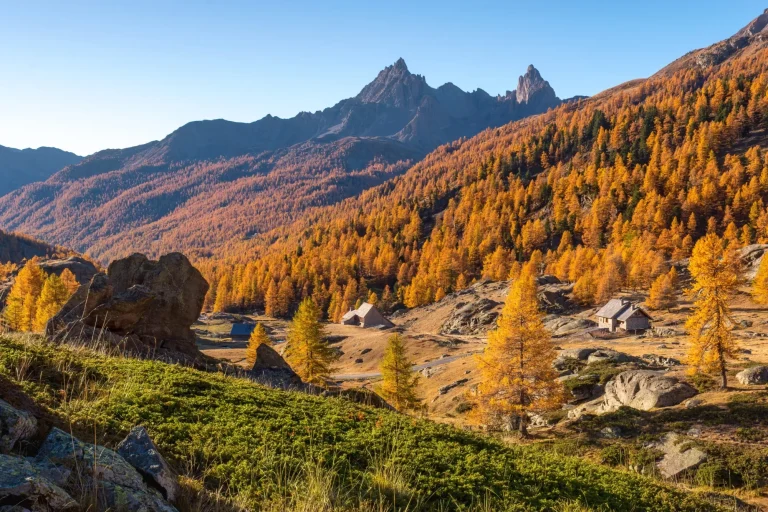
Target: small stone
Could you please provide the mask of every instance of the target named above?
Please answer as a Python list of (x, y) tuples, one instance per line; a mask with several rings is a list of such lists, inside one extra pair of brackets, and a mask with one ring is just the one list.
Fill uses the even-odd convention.
[(361, 358), (356, 358), (358, 359), (355, 359), (354, 363), (356, 364), (360, 364), (364, 362), (365, 361)]

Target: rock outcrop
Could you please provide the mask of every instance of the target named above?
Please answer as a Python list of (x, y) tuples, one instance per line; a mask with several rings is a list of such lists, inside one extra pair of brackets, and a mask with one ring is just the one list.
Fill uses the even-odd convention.
[[(0, 510), (43, 512), (73, 510), (80, 510), (83, 504), (77, 501), (87, 499), (87, 508), (94, 511), (133, 510), (148, 512), (173, 512), (177, 510), (167, 502), (177, 497), (179, 488), (175, 475), (143, 428), (137, 426), (119, 446), (119, 453), (102, 446), (85, 443), (58, 428), (52, 428), (35, 455), (27, 458), (0, 454)], [(23, 427), (24, 435), (4, 436), (3, 440), (8, 451), (22, 448), (19, 442), (35, 433), (36, 420), (27, 413), (0, 401), (2, 421)]]
[(680, 382), (677, 378), (665, 375), (661, 372), (646, 370), (629, 370), (619, 374), (605, 385), (605, 392), (603, 396), (595, 400), (583, 404), (568, 411), (568, 417), (572, 419), (578, 418), (585, 414), (594, 414), (598, 415), (618, 410), (622, 406), (630, 407), (641, 410), (648, 410), (658, 407), (674, 406), (697, 394), (696, 390), (687, 383)]
[(494, 327), (498, 316), (497, 308), (499, 303), (487, 298), (479, 298), (456, 308), (440, 329), (441, 334), (453, 334), (470, 335), (483, 333)]
[(117, 452), (130, 464), (148, 481), (163, 494), (164, 498), (172, 502), (176, 500), (180, 492), (177, 476), (167, 463), (157, 448), (144, 427), (138, 426), (132, 429), (129, 434), (117, 447)]
[(46, 327), (46, 334), (53, 340), (59, 342), (102, 343), (144, 356), (191, 362), (201, 358), (191, 326), (199, 317), (209, 285), (198, 270), (181, 253), (171, 253), (161, 257), (158, 261), (152, 261), (139, 253), (111, 263), (106, 274), (96, 274), (87, 285), (81, 286)]
[(281, 389), (301, 389), (305, 386), (299, 377), (292, 369), (288, 363), (272, 348), (265, 344), (261, 344), (256, 351), (256, 360), (250, 372), (250, 377), (260, 383), (270, 387)]
[(27, 412), (17, 410), (4, 401), (0, 399), (0, 453), (8, 454), (17, 443), (30, 438), (34, 436), (37, 431), (37, 420)]
[(755, 367), (748, 368), (736, 374), (737, 381), (743, 385), (755, 385), (768, 384), (768, 366), (753, 366)]
[(41, 269), (48, 274), (55, 274), (59, 276), (66, 270), (70, 270), (79, 283), (88, 283), (98, 271), (97, 267), (91, 262), (81, 257), (75, 256), (64, 259), (58, 259), (46, 260), (40, 263)]
[(657, 442), (649, 444), (648, 447), (660, 450), (664, 455), (662, 459), (656, 464), (663, 478), (673, 478), (687, 470), (693, 469), (708, 459), (706, 453), (695, 447), (687, 447), (678, 434), (674, 433), (667, 433)]
[(697, 394), (696, 390), (691, 386), (673, 377), (664, 375), (658, 372), (647, 370), (630, 370), (619, 374), (605, 385), (604, 407), (609, 410), (615, 410), (622, 406), (627, 406), (642, 410), (649, 410), (656, 407), (664, 407), (676, 405)]

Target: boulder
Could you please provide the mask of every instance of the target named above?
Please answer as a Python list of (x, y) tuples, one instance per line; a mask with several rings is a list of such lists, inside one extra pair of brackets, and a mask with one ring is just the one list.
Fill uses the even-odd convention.
[(567, 369), (567, 365), (570, 360), (585, 361), (592, 353), (597, 351), (599, 349), (587, 348), (579, 348), (575, 349), (567, 349), (560, 351), (559, 355), (553, 362), (553, 367), (559, 371), (563, 371)]
[(544, 319), (544, 326), (556, 337), (561, 337), (577, 333), (588, 330), (596, 325), (593, 321), (586, 319), (567, 316), (553, 315), (547, 315)]
[(8, 454), (18, 442), (33, 437), (37, 431), (37, 422), (35, 418), (26, 412), (17, 410), (5, 401), (0, 400), (0, 453)]
[(295, 373), (287, 362), (271, 347), (265, 344), (261, 344), (256, 351), (256, 360), (250, 372), (250, 376), (258, 382), (267, 386), (280, 389), (302, 389), (304, 385), (299, 376)]
[(208, 284), (197, 269), (181, 253), (170, 253), (153, 262), (139, 253), (111, 263), (106, 274), (96, 274), (88, 284), (81, 286), (46, 327), (46, 334), (54, 341), (100, 342), (143, 355), (162, 359), (195, 361), (202, 357), (195, 344), (195, 334), (190, 327), (199, 317), (208, 288)]
[(748, 368), (736, 374), (736, 378), (739, 383), (743, 385), (759, 385), (768, 383), (768, 366), (753, 366), (755, 367)]
[(133, 428), (125, 439), (117, 446), (117, 452), (142, 475), (153, 487), (158, 488), (166, 499), (173, 502), (179, 495), (180, 491), (177, 476), (167, 463), (142, 425)]
[(621, 352), (611, 349), (599, 349), (590, 354), (587, 359), (587, 363), (590, 364), (601, 362), (607, 362), (616, 364), (632, 362), (636, 362), (637, 358)]
[(40, 263), (40, 268), (48, 274), (55, 274), (59, 276), (66, 270), (70, 270), (73, 274), (79, 283), (88, 283), (98, 271), (97, 267), (91, 262), (81, 257), (74, 256), (64, 259), (47, 260)]
[(72, 510), (77, 509), (77, 504), (67, 492), (41, 475), (30, 462), (23, 459), (0, 454), (0, 503), (14, 504), (34, 512)]
[(672, 478), (687, 470), (693, 469), (702, 463), (707, 460), (707, 455), (702, 451), (694, 447), (686, 447), (683, 439), (677, 433), (667, 433), (657, 442), (649, 444), (648, 447), (660, 450), (664, 455), (662, 459), (656, 464), (663, 478)]
[(686, 383), (680, 382), (675, 378), (661, 373), (648, 370), (631, 370), (620, 373), (605, 385), (604, 408), (608, 410), (615, 410), (622, 406), (627, 406), (642, 410), (649, 410), (656, 407), (664, 407), (676, 405), (697, 394), (696, 390)]
[(754, 279), (766, 249), (768, 249), (768, 245), (764, 244), (753, 244), (742, 248), (738, 251), (742, 260), (744, 274), (747, 279)]
[(57, 428), (53, 428), (44, 442), (35, 458), (36, 463), (49, 464), (66, 468), (73, 472), (67, 484), (73, 484), (75, 479), (83, 477), (77, 473), (84, 470), (89, 478), (95, 477), (98, 481), (107, 482), (143, 491), (147, 490), (142, 477), (126, 460), (117, 453), (104, 447), (85, 443)]

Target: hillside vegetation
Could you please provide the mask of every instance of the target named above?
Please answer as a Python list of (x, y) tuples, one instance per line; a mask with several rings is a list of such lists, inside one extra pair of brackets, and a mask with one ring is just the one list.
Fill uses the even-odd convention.
[(768, 51), (762, 34), (768, 21), (766, 13), (730, 40), (689, 56), (654, 77), (612, 89), (600, 95), (439, 148), (403, 175), (335, 206), (316, 210), (307, 219), (244, 242), (231, 243), (222, 260), (201, 263), (215, 293), (226, 294), (218, 303), (236, 307), (270, 307), (269, 301), (294, 304), (309, 294), (335, 319), (374, 288), (380, 295), (386, 285), (409, 307), (427, 304), (482, 277), (498, 280), (515, 274), (521, 263), (534, 258), (540, 270), (576, 284), (575, 295), (585, 305), (596, 304), (622, 288), (647, 289), (657, 276), (668, 271), (670, 261), (687, 258), (695, 242), (707, 232), (715, 232), (739, 246), (768, 240), (768, 154)]
[(559, 454), (536, 445), (526, 447), (510, 446), (490, 438), (390, 412), (358, 406), (345, 401), (267, 389), (243, 379), (155, 362), (108, 356), (83, 349), (51, 345), (36, 336), (2, 335), (0, 339), (0, 388), (12, 405), (33, 410), (44, 422), (110, 446), (136, 424), (145, 425), (163, 452), (181, 472), (186, 491), (181, 510), (475, 510), (717, 510), (705, 501), (642, 476), (621, 472)]

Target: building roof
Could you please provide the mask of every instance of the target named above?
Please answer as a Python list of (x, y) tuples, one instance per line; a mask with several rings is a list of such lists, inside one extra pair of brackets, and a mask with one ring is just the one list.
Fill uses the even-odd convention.
[(358, 316), (365, 317), (371, 310), (375, 309), (375, 305), (365, 302), (356, 310), (358, 315)]
[(351, 319), (357, 315), (358, 314), (357, 310), (350, 310), (342, 316), (342, 320), (346, 320)]
[(650, 319), (651, 317), (640, 307), (626, 299), (611, 299), (595, 314), (599, 317), (614, 319), (620, 321), (625, 321), (639, 311), (643, 315)]
[(233, 323), (230, 333), (230, 336), (250, 336), (255, 327), (255, 324), (237, 323)]
[(612, 319), (617, 319), (619, 315), (632, 305), (627, 299), (611, 299), (597, 312), (597, 316), (600, 317)]

